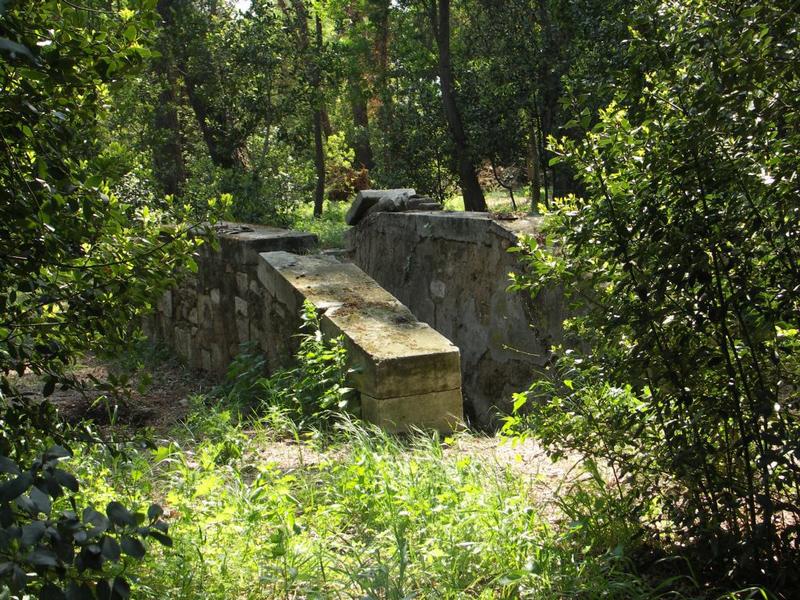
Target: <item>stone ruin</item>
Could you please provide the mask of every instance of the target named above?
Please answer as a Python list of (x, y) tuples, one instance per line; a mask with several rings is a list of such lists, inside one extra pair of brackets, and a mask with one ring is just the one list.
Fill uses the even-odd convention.
[(221, 376), (245, 343), (256, 347), (265, 355), (269, 371), (290, 365), (297, 349), (302, 304), (305, 299), (318, 308), (324, 335), (345, 339), (354, 387), (360, 394), (362, 417), (393, 432), (416, 427), (450, 431), (465, 419), (484, 429), (496, 426), (496, 414), (510, 411), (511, 393), (526, 389), (549, 358), (549, 348), (560, 339), (563, 305), (557, 289), (532, 300), (527, 295), (507, 293), (508, 273), (519, 269), (515, 257), (507, 251), (522, 233), (536, 233), (539, 223), (536, 219), (497, 220), (484, 213), (444, 212), (410, 190), (364, 190), (348, 212), (348, 221), (355, 224), (348, 234), (347, 252), (342, 259), (315, 253), (317, 240), (312, 234), (253, 225), (225, 224), (219, 231), (219, 250), (203, 244), (196, 274), (164, 296), (145, 326), (150, 337), (168, 344), (189, 366)]

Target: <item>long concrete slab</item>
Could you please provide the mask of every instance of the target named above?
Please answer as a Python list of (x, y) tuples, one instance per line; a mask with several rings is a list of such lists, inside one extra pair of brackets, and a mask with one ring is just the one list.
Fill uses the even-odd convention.
[(330, 257), (316, 255), (304, 256), (279, 251), (261, 253), (257, 276), (275, 303), (283, 306), (277, 312), (288, 322), (272, 324), (297, 329), (300, 317), (293, 321), (285, 316), (299, 314), (304, 300), (310, 301), (322, 315), (323, 332), (330, 337), (343, 335), (353, 371), (352, 384), (361, 393), (363, 417), (390, 430), (403, 431), (414, 427), (452, 430), (462, 419), (461, 373), (459, 349), (428, 325), (417, 321), (408, 308), (353, 264), (341, 263)]

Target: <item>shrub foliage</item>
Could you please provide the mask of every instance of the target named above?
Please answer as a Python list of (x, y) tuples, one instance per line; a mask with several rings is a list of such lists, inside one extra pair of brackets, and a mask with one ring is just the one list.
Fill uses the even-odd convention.
[(516, 281), (516, 287), (533, 290), (561, 282), (578, 308), (569, 326), (584, 341), (559, 355), (547, 384), (535, 386), (528, 395), (546, 394), (547, 401), (529, 403), (533, 433), (555, 448), (575, 448), (613, 467), (621, 495), (653, 531), (668, 541), (691, 544), (708, 563), (762, 578), (794, 577), (800, 528), (800, 428), (798, 423), (800, 367), (800, 252), (800, 193), (797, 154), (800, 137), (798, 14), (793, 4), (785, 1), (724, 3), (699, 2), (645, 2), (636, 16), (628, 56), (632, 68), (626, 70), (616, 98), (592, 127), (587, 113), (573, 125), (585, 131), (584, 141), (555, 143), (556, 151), (581, 175), (587, 198), (567, 198), (548, 219), (549, 242), (559, 249), (553, 253), (529, 239), (523, 253), (531, 274)]

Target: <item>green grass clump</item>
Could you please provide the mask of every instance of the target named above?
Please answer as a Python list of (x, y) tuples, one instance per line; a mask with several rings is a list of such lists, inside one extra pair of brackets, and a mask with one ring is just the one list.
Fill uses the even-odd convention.
[[(161, 501), (171, 525), (172, 549), (151, 548), (134, 582), (136, 598), (170, 599), (230, 598), (454, 598), (653, 597), (652, 589), (628, 571), (628, 563), (617, 553), (594, 547), (579, 526), (553, 527), (539, 512), (527, 483), (509, 471), (449, 450), (438, 438), (419, 434), (404, 440), (344, 420), (324, 450), (300, 442), (313, 434), (301, 434), (277, 412), (242, 427), (228, 410), (197, 404), (186, 425), (154, 450), (112, 455), (95, 450), (81, 460), (86, 495), (96, 502), (124, 494), (133, 505)], [(301, 459), (288, 466), (263, 453), (274, 441), (276, 431), (291, 433), (283, 445)]]
[(336, 202), (326, 201), (323, 208), (323, 215), (317, 219), (313, 215), (313, 203), (304, 203), (300, 205), (296, 212), (293, 229), (305, 231), (316, 234), (319, 238), (320, 247), (324, 249), (344, 248), (344, 234), (348, 227), (344, 221), (344, 217), (350, 205), (348, 202)]

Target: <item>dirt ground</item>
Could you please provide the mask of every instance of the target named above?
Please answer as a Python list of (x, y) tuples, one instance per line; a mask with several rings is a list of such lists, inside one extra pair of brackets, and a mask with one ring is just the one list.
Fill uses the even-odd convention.
[[(96, 389), (95, 382), (108, 381), (109, 375), (118, 377), (125, 371), (113, 362), (87, 357), (73, 370), (73, 375), (92, 389), (84, 391), (57, 389), (50, 398), (67, 421), (75, 423), (89, 416), (100, 428), (112, 423), (130, 429), (150, 428), (158, 436), (164, 435), (187, 415), (190, 407), (189, 399), (192, 395), (209, 392), (217, 383), (202, 373), (188, 369), (173, 358), (165, 358), (147, 365), (141, 372), (149, 373), (149, 378), (143, 378), (141, 374), (131, 378), (131, 394), (118, 399), (118, 412), (112, 416), (108, 408), (112, 403), (103, 401), (104, 392)], [(577, 457), (556, 462), (551, 461), (542, 448), (533, 440), (525, 440), (515, 444), (501, 437), (466, 432), (454, 435), (444, 450), (445, 455), (467, 456), (487, 466), (495, 467), (500, 471), (508, 467), (517, 475), (527, 480), (536, 498), (545, 501), (551, 498), (560, 485), (577, 475)], [(276, 468), (287, 472), (314, 466), (332, 458), (331, 452), (318, 451), (311, 446), (286, 439), (276, 439), (262, 446), (258, 452), (260, 460), (273, 463)], [(42, 382), (33, 374), (16, 379), (17, 386), (30, 397), (41, 397)], [(331, 451), (342, 452), (341, 448)]]
[[(113, 423), (120, 425), (141, 428), (151, 428), (159, 432), (165, 432), (188, 413), (189, 405), (188, 399), (191, 395), (209, 392), (216, 383), (199, 372), (188, 369), (173, 358), (155, 361), (130, 377), (130, 390), (121, 396), (112, 397), (102, 384), (111, 377), (128, 377), (129, 369), (112, 361), (87, 356), (70, 373), (85, 389), (62, 389), (58, 386), (49, 398), (67, 422), (75, 423), (88, 417), (101, 426)], [(39, 377), (32, 373), (14, 379), (14, 383), (26, 396), (40, 399), (43, 384)], [(116, 414), (112, 414), (111, 408), (117, 405)]]

